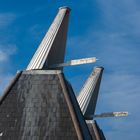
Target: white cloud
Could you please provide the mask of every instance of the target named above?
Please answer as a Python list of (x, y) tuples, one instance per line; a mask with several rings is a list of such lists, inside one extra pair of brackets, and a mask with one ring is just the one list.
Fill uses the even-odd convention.
[(13, 13), (0, 13), (0, 29), (2, 29), (8, 26), (13, 23), (13, 22), (16, 18), (16, 15)]
[(10, 44), (6, 44), (8, 45), (0, 45), (0, 63), (7, 61), (8, 61), (10, 56), (16, 53), (17, 49), (16, 45)]
[(3, 61), (7, 60), (7, 56), (1, 49), (0, 51), (0, 62)]
[(0, 13), (0, 30), (2, 30), (2, 32), (0, 32), (1, 39), (0, 42), (0, 96), (3, 91), (5, 87), (8, 83), (12, 76), (13, 75), (9, 72), (7, 71), (10, 71), (11, 67), (11, 59), (12, 55), (14, 55), (17, 51), (17, 47), (16, 45), (9, 42), (10, 36), (12, 35), (7, 34), (6, 36), (5, 33), (9, 30), (8, 27), (13, 24), (13, 23), (17, 17), (16, 14), (8, 12), (9, 13)]
[(12, 44), (8, 44), (6, 45), (0, 45), (0, 96), (3, 92), (3, 91), (7, 85), (10, 80), (13, 76), (11, 73), (7, 72), (9, 69), (10, 67), (11, 69), (11, 56), (15, 54), (17, 50), (17, 49), (16, 45)]

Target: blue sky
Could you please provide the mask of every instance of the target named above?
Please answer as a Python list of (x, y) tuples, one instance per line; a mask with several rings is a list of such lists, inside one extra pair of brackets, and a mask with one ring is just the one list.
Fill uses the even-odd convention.
[(14, 0), (0, 0), (0, 93), (2, 94), (3, 88), (7, 85), (9, 80), (15, 75), (16, 71), (25, 69), (34, 52), (44, 36), (55, 16), (59, 7), (67, 4), (72, 9), (70, 19), (66, 56), (66, 60), (69, 60), (79, 58), (96, 56), (99, 60), (98, 63), (65, 68), (65, 73), (67, 77), (72, 84), (76, 94), (77, 94), (86, 79), (91, 72), (94, 66), (102, 66), (105, 68), (102, 81), (96, 112), (98, 113), (114, 111), (127, 111), (131, 114), (125, 118), (113, 118), (99, 119), (97, 120), (105, 135), (108, 140), (123, 140), (124, 138), (128, 140), (136, 140), (140, 139), (139, 132), (140, 134), (140, 101), (139, 103), (140, 95), (140, 53), (140, 0), (88, 0), (84, 1), (76, 0), (58, 1), (54, 0), (50, 1), (44, 0), (32, 0), (28, 1), (26, 0), (22, 1)]

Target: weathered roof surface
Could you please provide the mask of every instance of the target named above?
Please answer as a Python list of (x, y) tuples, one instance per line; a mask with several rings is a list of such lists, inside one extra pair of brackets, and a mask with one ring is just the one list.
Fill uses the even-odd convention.
[(8, 139), (25, 140), (41, 140), (45, 139), (54, 140), (72, 140), (70, 139), (77, 140), (92, 140), (89, 130), (82, 114), (79, 107), (75, 96), (69, 83), (65, 79), (63, 73), (60, 71), (47, 71), (35, 70), (33, 71), (25, 71), (18, 75), (12, 83), (9, 89), (5, 91), (5, 95), (1, 98), (0, 103), (0, 138), (4, 139)]

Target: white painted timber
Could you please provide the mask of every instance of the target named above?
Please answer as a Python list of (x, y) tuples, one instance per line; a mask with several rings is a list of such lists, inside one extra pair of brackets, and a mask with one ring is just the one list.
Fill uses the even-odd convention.
[(92, 117), (97, 118), (111, 117), (124, 117), (128, 116), (128, 112), (109, 112), (105, 113), (97, 114)]
[(51, 66), (48, 67), (50, 68), (54, 68), (68, 66), (78, 65), (92, 63), (96, 62), (96, 59), (97, 61), (96, 57), (92, 57), (90, 58), (84, 58), (75, 60), (71, 60), (67, 62), (58, 64), (55, 64)]
[[(102, 67), (96, 67), (87, 80), (81, 90), (78, 97), (77, 98), (78, 102), (82, 112), (83, 112), (83, 115), (87, 117), (88, 116), (93, 116), (95, 109), (98, 96), (98, 93), (100, 82), (101, 77), (103, 69)], [(87, 114), (87, 112), (89, 109), (90, 111)]]
[[(38, 48), (30, 62), (26, 70), (39, 69), (45, 69), (47, 67), (47, 63), (49, 63), (49, 62), (54, 64), (53, 61), (56, 63), (59, 63), (54, 61), (64, 62), (64, 55), (66, 43), (66, 36), (67, 32), (68, 20), (70, 9), (67, 7), (60, 7), (58, 13), (56, 16), (53, 22), (45, 36)], [(53, 54), (51, 56), (51, 50)], [(60, 25), (64, 24), (63, 25), (63, 26)]]

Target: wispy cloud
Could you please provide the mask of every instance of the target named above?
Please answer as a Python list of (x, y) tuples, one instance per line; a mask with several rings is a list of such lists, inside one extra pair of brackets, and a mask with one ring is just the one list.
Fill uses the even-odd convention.
[(7, 12), (3, 13), (0, 13), (0, 32), (1, 30), (0, 35), (1, 39), (0, 44), (0, 95), (1, 95), (3, 91), (10, 79), (11, 79), (12, 75), (9, 71), (8, 73), (9, 68), (12, 67), (11, 64), (11, 59), (12, 55), (14, 55), (17, 51), (17, 46), (13, 43), (9, 43), (12, 41), (9, 41), (11, 35), (7, 34), (8, 31), (9, 33), (9, 27), (13, 24), (17, 17), (17, 15), (11, 12)]
[(106, 136), (108, 139), (112, 139), (114, 137), (115, 140), (120, 139), (120, 140), (124, 138), (124, 137), (129, 140), (134, 139), (139, 139), (138, 132), (139, 134), (139, 124), (140, 126), (139, 117), (140, 111), (138, 108), (139, 104), (140, 105), (139, 101), (140, 95), (139, 96), (140, 89), (139, 84), (140, 80), (140, 76), (133, 74), (127, 74), (127, 71), (126, 73), (119, 74), (121, 73), (116, 73), (108, 74), (103, 77), (101, 92), (100, 96), (99, 97), (99, 101), (97, 107), (97, 112), (122, 111), (127, 111), (129, 112), (129, 116), (125, 118), (115, 118), (99, 119), (98, 121), (100, 125), (104, 131)]
[(7, 59), (7, 55), (1, 50), (0, 51), (0, 61), (5, 61)]
[(5, 45), (0, 45), (0, 63), (2, 63), (6, 61), (9, 61), (10, 56), (16, 53), (17, 49), (16, 45), (11, 44), (7, 44)]
[(16, 18), (16, 15), (13, 13), (0, 13), (0, 29), (6, 28), (7, 26), (11, 25)]
[[(38, 41), (39, 40), (40, 42), (40, 36), (45, 37), (44, 36), (45, 35), (41, 32), (47, 29), (43, 29), (43, 25), (35, 24), (36, 25), (32, 25), (29, 29), (29, 31), (28, 31), (30, 36), (36, 41), (37, 40)], [(43, 36), (42, 35), (43, 34)]]
[(12, 44), (8, 44), (4, 45), (0, 45), (0, 95), (1, 95), (4, 89), (8, 83), (9, 81), (13, 76), (10, 72), (8, 72), (6, 71), (10, 68), (8, 67), (11, 67), (11, 56), (15, 54), (17, 52), (17, 48), (16, 45)]

